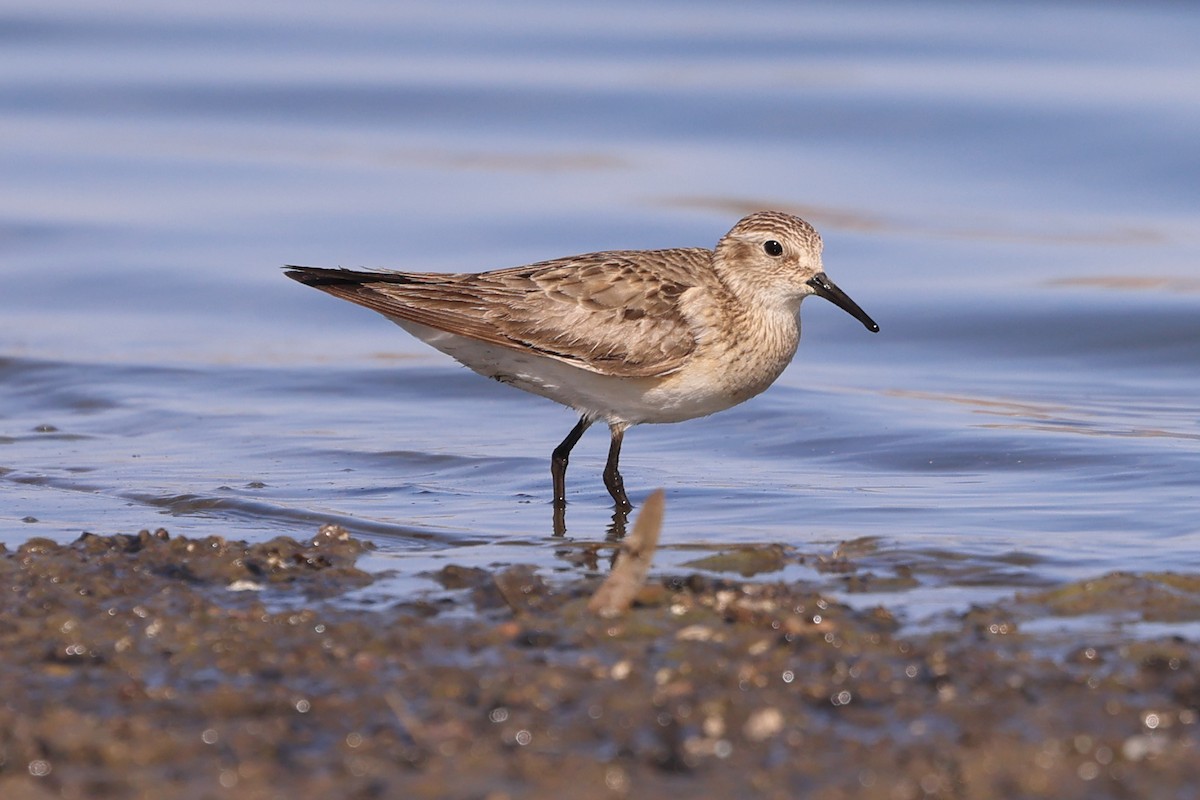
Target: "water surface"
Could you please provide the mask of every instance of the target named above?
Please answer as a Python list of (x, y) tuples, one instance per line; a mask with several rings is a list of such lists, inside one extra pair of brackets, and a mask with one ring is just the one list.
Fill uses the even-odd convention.
[[(608, 437), (588, 434), (571, 459), (567, 536), (553, 537), (547, 458), (575, 420), (568, 410), (476, 377), (374, 315), (285, 280), (278, 267), (290, 263), (456, 271), (495, 268), (596, 249), (712, 245), (743, 213), (763, 206), (799, 212), (824, 232), (827, 270), (883, 327), (876, 337), (828, 303), (806, 302), (800, 354), (774, 388), (747, 404), (709, 419), (635, 429), (627, 436), (623, 467), (633, 501), (662, 485), (668, 496), (661, 569), (725, 547), (782, 542), (800, 554), (832, 554), (844, 541), (872, 541), (879, 570), (930, 563), (923, 587), (896, 596), (854, 595), (855, 602), (895, 602), (918, 618), (1031, 585), (1119, 570), (1200, 569), (1200, 272), (1200, 226), (1194, 177), (1200, 173), (1200, 11), (1184, 5), (958, 4), (597, 4), (581, 8), (531, 2), (440, 7), (368, 3), (130, 4), (100, 12), (85, 3), (9, 3), (0, 15), (0, 497), (0, 542), (168, 527), (173, 533), (238, 537), (303, 536), (330, 520), (380, 544), (377, 564), (395, 569), (394, 596), (429, 585), (419, 575), (447, 563), (540, 563), (548, 572), (578, 570), (578, 550), (607, 538), (613, 519), (600, 474)], [(780, 578), (817, 577), (811, 566), (791, 565)]]

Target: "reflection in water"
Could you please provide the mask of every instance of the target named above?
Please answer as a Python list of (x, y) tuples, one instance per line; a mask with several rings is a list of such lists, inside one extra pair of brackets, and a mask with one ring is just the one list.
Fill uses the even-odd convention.
[[(622, 539), (626, 534), (626, 529), (630, 510), (614, 503), (612, 515), (606, 531), (605, 540), (611, 542)], [(552, 524), (554, 537), (565, 537), (568, 531), (566, 520), (566, 503), (553, 503), (553, 519)]]
[(615, 505), (612, 518), (607, 531), (606, 539), (610, 541), (615, 541), (623, 538), (626, 534), (626, 526), (630, 510)]

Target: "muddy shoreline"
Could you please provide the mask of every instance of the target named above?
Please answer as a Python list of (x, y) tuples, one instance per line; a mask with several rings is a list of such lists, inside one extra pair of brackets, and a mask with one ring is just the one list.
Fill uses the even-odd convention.
[[(135, 536), (90, 536), (65, 545), (38, 538), (0, 556), (3, 596), (0, 618), (0, 798), (562, 798), (658, 797), (670, 792), (700, 797), (859, 798), (1191, 798), (1200, 779), (1200, 644), (1177, 637), (1113, 641), (1111, 636), (1023, 632), (1023, 624), (1041, 617), (1113, 613), (1150, 620), (1200, 620), (1200, 575), (1115, 573), (1084, 582), (1040, 588), (962, 613), (948, 631), (908, 634), (885, 607), (855, 611), (810, 586), (739, 577), (744, 560), (777, 558), (769, 549), (735, 555), (720, 579), (710, 571), (652, 577), (626, 616), (603, 620), (586, 609), (604, 573), (548, 584), (526, 565), (492, 570), (450, 566), (435, 576), (444, 590), (430, 598), (379, 608), (353, 607), (336, 599), (372, 581), (354, 562), (369, 545), (329, 527), (307, 542), (283, 538), (260, 544), (143, 532)], [(856, 572), (852, 547), (838, 566), (853, 582)]]

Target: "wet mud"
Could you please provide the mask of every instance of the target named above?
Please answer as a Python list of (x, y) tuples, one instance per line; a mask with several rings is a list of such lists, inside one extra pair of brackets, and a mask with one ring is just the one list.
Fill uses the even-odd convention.
[[(771, 581), (769, 572), (795, 555), (781, 548), (747, 548), (711, 557), (692, 572), (650, 578), (625, 616), (603, 619), (587, 609), (605, 571), (550, 582), (525, 565), (493, 570), (451, 566), (434, 576), (442, 588), (428, 597), (376, 608), (344, 601), (344, 594), (372, 580), (354, 562), (367, 546), (332, 527), (305, 543), (282, 538), (263, 544), (172, 537), (164, 532), (82, 538), (65, 546), (37, 538), (0, 557), (0, 798), (605, 798), (662, 796), (804, 798), (1191, 798), (1200, 777), (1200, 645), (1180, 637), (1044, 630), (1037, 622), (1119, 612), (1123, 620), (1192, 621), (1200, 619), (1200, 575), (1110, 574), (1082, 583), (1033, 587), (997, 604), (971, 608), (937, 631), (911, 632), (884, 607), (857, 610), (829, 599), (814, 585)], [(873, 582), (872, 548), (859, 543), (828, 558), (829, 576), (851, 588)], [(881, 575), (896, 588), (926, 579), (920, 568)]]

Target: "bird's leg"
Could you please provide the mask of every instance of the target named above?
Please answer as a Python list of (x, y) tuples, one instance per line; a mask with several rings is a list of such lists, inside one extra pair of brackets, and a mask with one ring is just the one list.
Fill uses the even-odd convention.
[(607, 461), (603, 474), (605, 484), (616, 505), (617, 509), (621, 511), (627, 511), (633, 508), (627, 497), (619, 470), (618, 463), (624, 432), (627, 427), (610, 423), (611, 442)]
[(587, 417), (581, 417), (579, 421), (558, 446), (553, 450), (551, 468), (553, 483), (554, 505), (559, 506), (565, 505), (565, 475), (571, 450), (591, 424), (592, 420)]

